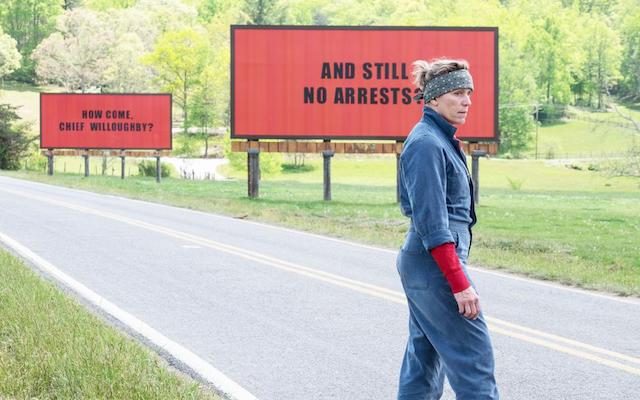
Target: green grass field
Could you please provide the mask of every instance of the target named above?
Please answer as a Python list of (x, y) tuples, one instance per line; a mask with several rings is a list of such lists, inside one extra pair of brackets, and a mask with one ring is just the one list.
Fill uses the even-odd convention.
[[(630, 121), (626, 120), (623, 116), (631, 117), (640, 122), (640, 111), (621, 105), (615, 105), (617, 111), (611, 110), (607, 112), (590, 112), (570, 107), (570, 116), (569, 120), (538, 128), (538, 159), (569, 158), (605, 158), (611, 156), (618, 156), (624, 153), (635, 144), (640, 144), (640, 133), (635, 129)], [(529, 150), (524, 154), (529, 158), (535, 158), (535, 131), (532, 135), (534, 139)]]
[(165, 362), (133, 340), (106, 325), (52, 285), (33, 273), (25, 265), (4, 251), (0, 251), (0, 344), (0, 399), (187, 399), (220, 399), (186, 377), (169, 371)]
[[(583, 170), (574, 170), (574, 163), (557, 162), (550, 160), (508, 160), (497, 158), (482, 158), (480, 162), (480, 180), (482, 188), (501, 189), (511, 189), (519, 184), (521, 190), (533, 191), (542, 190), (562, 191), (617, 192), (637, 191), (640, 187), (639, 181), (629, 178), (609, 177), (605, 173), (588, 170), (588, 165), (576, 165)], [(386, 156), (337, 155), (332, 158), (332, 183), (372, 186), (390, 186), (396, 184), (396, 166), (395, 155)], [(312, 167), (313, 171), (297, 173), (283, 173), (267, 176), (266, 180), (275, 182), (284, 181), (293, 181), (302, 183), (323, 182), (322, 156), (313, 155), (306, 158), (305, 166)], [(246, 172), (231, 170), (228, 165), (223, 167), (225, 175), (241, 180), (246, 180)], [(284, 163), (289, 160), (285, 156)]]
[[(581, 120), (572, 121), (539, 128), (538, 159), (565, 158), (604, 158), (610, 156), (619, 156), (631, 147), (635, 136), (637, 142), (640, 142), (640, 135), (631, 129), (614, 126), (604, 123), (599, 123)], [(528, 157), (533, 158), (536, 149), (533, 148), (527, 152)]]

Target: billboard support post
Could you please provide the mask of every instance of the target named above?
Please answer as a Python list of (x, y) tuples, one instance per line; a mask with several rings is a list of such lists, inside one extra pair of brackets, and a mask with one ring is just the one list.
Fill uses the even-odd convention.
[(331, 186), (331, 159), (335, 153), (333, 150), (325, 150), (322, 152), (323, 156), (323, 173), (324, 171), (323, 177), (324, 201), (332, 201)]
[(479, 158), (487, 155), (487, 152), (482, 150), (472, 150), (472, 179), (474, 187), (474, 194), (473, 192), (475, 204), (479, 204)]
[(120, 151), (121, 165), (121, 179), (125, 179), (125, 151), (124, 149)]
[(89, 172), (90, 167), (89, 160), (89, 151), (90, 150), (86, 149), (84, 155), (83, 153), (84, 163), (84, 176), (87, 177), (89, 176), (90, 170)]
[(259, 198), (259, 176), (260, 172), (259, 167), (259, 155), (260, 151), (259, 148), (250, 148), (247, 150), (248, 156), (248, 196), (251, 198)]
[(52, 176), (54, 172), (54, 157), (52, 149), (49, 149), (47, 153), (48, 164), (47, 173), (50, 176)]
[(158, 154), (156, 157), (156, 182), (159, 183), (160, 183), (161, 177), (161, 166), (160, 155), (159, 151), (161, 150), (158, 150)]

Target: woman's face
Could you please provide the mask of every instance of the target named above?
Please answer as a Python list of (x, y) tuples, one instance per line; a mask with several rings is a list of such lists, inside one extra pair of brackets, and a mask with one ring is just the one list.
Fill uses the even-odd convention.
[(429, 102), (430, 106), (444, 118), (453, 125), (461, 125), (465, 123), (471, 103), (471, 99), (472, 89), (457, 89), (440, 96)]

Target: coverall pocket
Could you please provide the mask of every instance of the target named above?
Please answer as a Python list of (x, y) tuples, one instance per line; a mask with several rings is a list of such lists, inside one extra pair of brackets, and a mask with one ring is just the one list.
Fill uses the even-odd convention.
[(457, 249), (459, 246), (459, 236), (458, 232), (455, 231), (451, 231), (452, 236), (454, 241), (455, 248)]
[(434, 278), (433, 273), (434, 264), (431, 257), (427, 254), (411, 253), (401, 250), (398, 254), (397, 263), (397, 267), (403, 286), (405, 290), (425, 290), (429, 288)]

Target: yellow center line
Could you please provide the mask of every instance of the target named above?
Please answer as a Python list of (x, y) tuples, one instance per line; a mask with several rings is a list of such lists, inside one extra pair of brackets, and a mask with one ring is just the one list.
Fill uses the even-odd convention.
[[(2, 191), (46, 203), (120, 222), (196, 244), (275, 268), (307, 277), (374, 297), (405, 305), (407, 304), (405, 295), (400, 292), (375, 285), (279, 259), (263, 254), (198, 236), (115, 214), (73, 204), (62, 201), (44, 198), (19, 191), (4, 188), (0, 188)], [(512, 323), (485, 315), (486, 320), (492, 332), (574, 356), (629, 373), (640, 376), (640, 368), (633, 367), (601, 356), (606, 356), (632, 363), (640, 364), (640, 359), (556, 335)]]
[(513, 329), (559, 342), (572, 346), (585, 349), (595, 353), (599, 353), (611, 357), (620, 359), (631, 363), (640, 364), (640, 359), (638, 358), (611, 351), (584, 343), (534, 329), (514, 324), (497, 318), (485, 316), (485, 320), (493, 325), (501, 325), (504, 327)]

